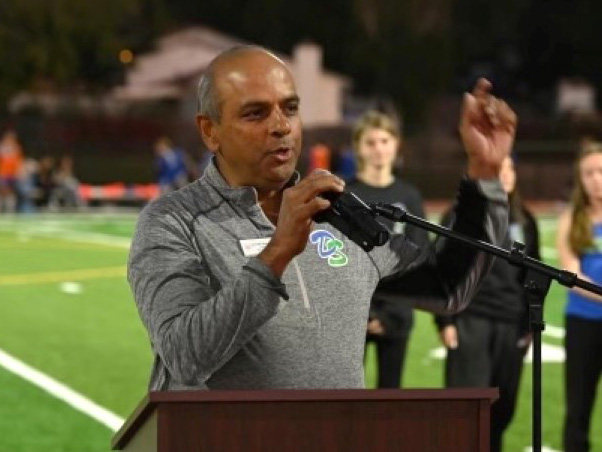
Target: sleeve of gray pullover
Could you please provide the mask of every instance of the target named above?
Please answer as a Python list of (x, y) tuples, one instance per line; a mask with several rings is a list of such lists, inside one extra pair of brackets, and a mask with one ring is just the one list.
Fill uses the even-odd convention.
[[(414, 303), (417, 308), (440, 314), (448, 314), (462, 311), (471, 300), (484, 276), (488, 273), (494, 258), (489, 254), (448, 238), (438, 237), (435, 242), (412, 253), (400, 254), (398, 250), (407, 250), (407, 239), (402, 235), (392, 236), (388, 247), (383, 247), (371, 253), (383, 279), (379, 286), (380, 290), (401, 296), (405, 301)], [(454, 209), (452, 229), (461, 234), (497, 245), (502, 244), (508, 225), (508, 212), (507, 197), (498, 181), (470, 180), (465, 178), (461, 181)]]
[(218, 287), (214, 286), (199, 253), (195, 248), (191, 230), (183, 220), (161, 210), (147, 208), (140, 214), (128, 261), (128, 278), (141, 318), (149, 333), (153, 349), (160, 357), (174, 379), (188, 385), (199, 385), (234, 355), (256, 332), (267, 321), (277, 313), (280, 297), (288, 298), (284, 286), (259, 259), (251, 258), (238, 274), (234, 275), (229, 283)]

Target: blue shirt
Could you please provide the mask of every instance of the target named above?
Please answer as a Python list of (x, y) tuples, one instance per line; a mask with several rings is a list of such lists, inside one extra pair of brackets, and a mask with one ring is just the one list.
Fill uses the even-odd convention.
[(186, 168), (183, 151), (177, 149), (173, 149), (161, 155), (156, 158), (158, 184), (173, 184), (177, 182), (179, 178), (186, 175)]
[[(592, 280), (596, 284), (602, 285), (602, 223), (593, 224), (594, 248), (583, 253), (580, 257), (580, 264), (581, 272)], [(602, 320), (602, 302), (594, 301), (574, 291), (568, 291), (568, 303), (566, 307), (566, 314), (592, 320)]]

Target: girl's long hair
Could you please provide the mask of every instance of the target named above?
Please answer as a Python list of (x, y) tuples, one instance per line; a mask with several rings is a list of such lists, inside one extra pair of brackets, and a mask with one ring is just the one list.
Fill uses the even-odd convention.
[(581, 179), (580, 168), (580, 164), (584, 158), (593, 154), (602, 154), (602, 142), (590, 142), (581, 149), (574, 167), (574, 178), (575, 182), (571, 197), (572, 213), (572, 217), (571, 226), (569, 234), (569, 244), (573, 252), (577, 255), (581, 255), (587, 250), (593, 248), (594, 244), (592, 232), (592, 223), (588, 211), (590, 202)]
[(523, 210), (523, 205), (521, 197), (517, 187), (516, 187), (508, 194), (509, 212), (509, 219), (510, 223), (518, 223), (524, 226), (526, 222), (526, 219)]

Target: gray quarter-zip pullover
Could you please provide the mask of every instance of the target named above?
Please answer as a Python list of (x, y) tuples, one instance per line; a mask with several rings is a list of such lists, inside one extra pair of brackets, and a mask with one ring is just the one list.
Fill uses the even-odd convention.
[[(255, 189), (251, 187), (233, 188), (229, 187), (212, 161), (199, 180), (148, 205), (140, 215), (129, 258), (128, 276), (141, 318), (148, 331), (155, 359), (150, 382), (150, 390), (200, 389), (362, 388), (364, 343), (370, 300), (378, 281), (385, 277), (384, 290), (402, 290), (420, 308), (440, 313), (457, 311), (465, 307), (491, 263), (491, 257), (446, 240), (440, 240), (431, 247), (420, 250), (402, 235), (393, 235), (388, 243), (367, 253), (328, 224), (315, 224), (305, 250), (290, 263), (280, 280), (242, 244), (261, 244), (257, 239), (269, 240), (275, 229), (259, 208)], [(454, 229), (499, 244), (507, 225), (506, 196), (497, 182), (463, 180), (460, 185)]]

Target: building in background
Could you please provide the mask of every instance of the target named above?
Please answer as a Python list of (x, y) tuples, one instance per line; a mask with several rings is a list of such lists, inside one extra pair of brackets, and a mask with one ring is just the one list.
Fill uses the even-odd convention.
[(560, 115), (567, 115), (579, 118), (597, 115), (596, 102), (596, 90), (594, 85), (583, 78), (575, 77), (573, 78), (563, 78), (558, 81), (556, 93), (556, 112)]
[[(111, 96), (115, 101), (123, 105), (161, 101), (171, 101), (177, 103), (180, 114), (184, 117), (192, 117), (196, 111), (196, 90), (199, 78), (211, 60), (224, 50), (244, 42), (204, 27), (191, 27), (165, 36), (159, 39), (154, 51), (136, 57), (131, 67), (127, 72), (125, 84), (117, 87), (112, 91)], [(336, 125), (342, 123), (344, 97), (351, 84), (349, 79), (341, 75), (325, 70), (322, 65), (322, 49), (317, 44), (303, 42), (294, 47), (292, 57), (277, 54), (291, 69), (296, 79), (298, 92), (302, 100), (301, 113), (304, 123), (307, 127)]]

